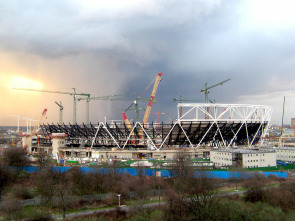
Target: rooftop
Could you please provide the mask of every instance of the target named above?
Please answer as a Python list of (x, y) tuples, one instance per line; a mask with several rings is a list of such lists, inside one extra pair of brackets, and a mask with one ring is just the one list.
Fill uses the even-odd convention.
[(211, 150), (217, 152), (233, 153), (251, 154), (264, 153), (271, 153), (276, 151), (272, 150), (261, 150), (245, 149), (219, 149), (215, 150)]

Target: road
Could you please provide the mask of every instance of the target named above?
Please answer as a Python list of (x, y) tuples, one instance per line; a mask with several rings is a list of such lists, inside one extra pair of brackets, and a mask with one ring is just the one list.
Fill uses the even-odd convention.
[[(79, 212), (71, 213), (66, 214), (66, 218), (70, 218), (82, 216), (98, 214), (103, 213), (113, 212), (119, 209), (123, 211), (128, 211), (133, 207), (135, 206), (129, 206), (123, 205), (119, 207), (120, 208), (116, 207), (112, 208), (104, 209), (89, 211), (83, 211)], [(156, 203), (148, 203), (143, 205), (143, 208), (148, 208), (155, 207), (159, 206), (159, 202), (154, 202)], [(242, 194), (246, 192), (245, 190), (241, 191), (240, 190), (229, 193), (226, 194), (230, 195), (233, 195)], [(62, 219), (62, 215), (60, 214), (58, 215), (52, 215), (51, 217), (54, 219)], [(167, 203), (165, 202), (161, 202), (160, 205), (164, 205)]]

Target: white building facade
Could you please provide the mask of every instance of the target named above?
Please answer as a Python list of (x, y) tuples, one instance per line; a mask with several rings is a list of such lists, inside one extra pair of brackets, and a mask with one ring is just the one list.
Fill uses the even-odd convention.
[(276, 147), (275, 149), (277, 156), (277, 160), (288, 162), (295, 162), (295, 147)]
[(276, 165), (276, 152), (271, 150), (269, 151), (258, 151), (254, 150), (238, 149), (228, 149), (224, 150), (214, 150), (210, 151), (210, 161), (212, 161), (216, 167), (221, 167), (230, 166), (246, 168), (267, 167), (277, 166)]

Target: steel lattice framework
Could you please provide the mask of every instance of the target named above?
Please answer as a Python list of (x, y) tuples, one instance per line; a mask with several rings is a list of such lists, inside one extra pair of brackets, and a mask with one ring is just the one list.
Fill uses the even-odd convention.
[(182, 129), (183, 133), (191, 146), (195, 145), (198, 147), (205, 143), (213, 143), (220, 146), (224, 146), (228, 147), (234, 144), (251, 146), (253, 143), (257, 143), (265, 133), (271, 117), (272, 112), (272, 108), (268, 106), (258, 105), (236, 104), (224, 104), (192, 103), (179, 103), (177, 107), (178, 109), (178, 119), (174, 126), (178, 125)]
[(84, 139), (84, 144), (92, 148), (101, 147), (109, 148), (116, 147), (120, 149), (129, 148), (146, 148), (157, 149), (184, 146), (188, 146), (196, 148), (207, 145), (229, 147), (235, 145), (246, 145), (251, 146), (257, 143), (265, 133), (271, 117), (272, 108), (268, 106), (256, 105), (225, 104), (185, 103), (181, 103), (177, 105), (178, 111), (178, 119), (170, 123), (154, 124), (154, 123), (142, 125), (139, 121), (128, 126), (124, 123), (115, 123), (111, 124), (99, 122), (96, 126), (91, 124), (88, 126), (84, 125), (42, 125), (42, 130), (44, 134), (59, 133), (64, 133), (68, 135), (68, 144), (78, 146)]

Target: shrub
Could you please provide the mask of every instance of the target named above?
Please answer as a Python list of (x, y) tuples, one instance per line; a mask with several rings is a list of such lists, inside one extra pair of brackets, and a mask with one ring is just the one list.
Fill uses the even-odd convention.
[(15, 186), (13, 192), (14, 192), (14, 196), (19, 199), (32, 199), (34, 196), (32, 192), (27, 188), (23, 186)]
[(7, 218), (17, 220), (20, 218), (21, 218), (22, 212), (22, 207), (20, 202), (15, 198), (10, 198), (2, 202), (1, 205), (2, 212), (3, 211), (5, 215), (6, 213)]
[(35, 213), (28, 219), (25, 220), (29, 221), (49, 221), (53, 220), (50, 214), (39, 211)]

